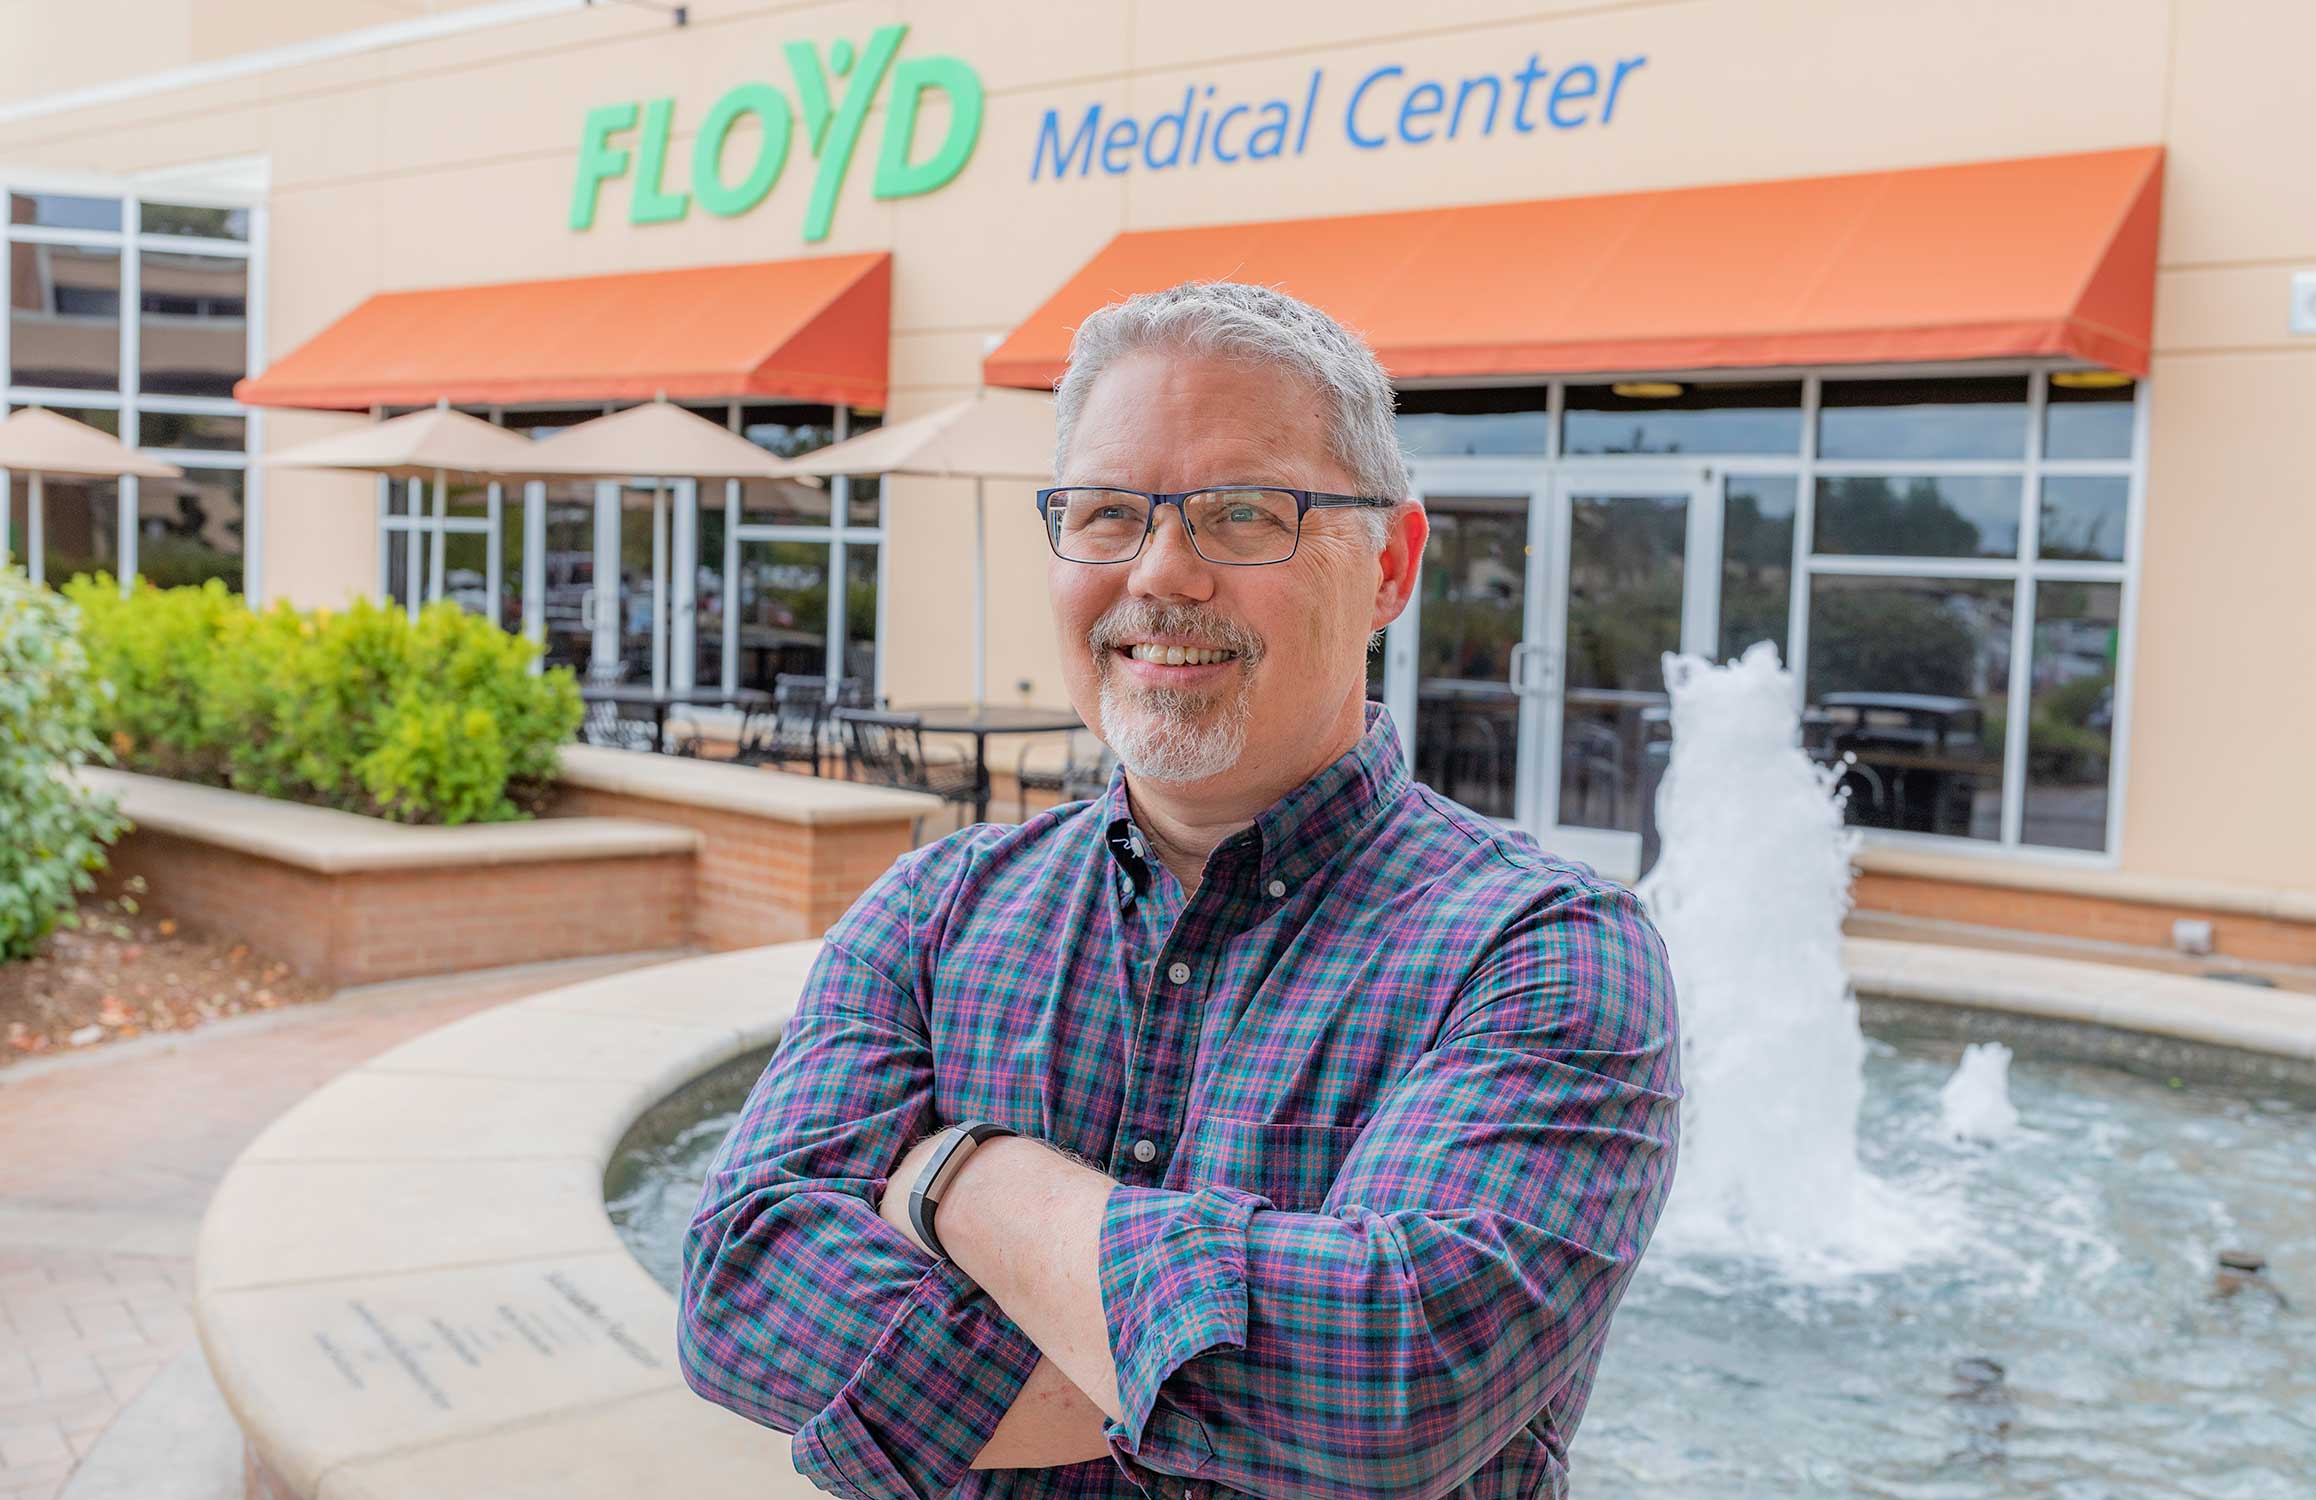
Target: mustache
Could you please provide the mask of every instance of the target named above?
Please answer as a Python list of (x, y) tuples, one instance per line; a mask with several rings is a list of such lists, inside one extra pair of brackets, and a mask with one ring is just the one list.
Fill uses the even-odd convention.
[(1189, 636), (1215, 648), (1233, 651), (1249, 664), (1260, 659), (1265, 649), (1262, 638), (1242, 623), (1188, 606), (1128, 605), (1109, 612), (1090, 629), (1087, 639), (1098, 655), (1151, 636)]

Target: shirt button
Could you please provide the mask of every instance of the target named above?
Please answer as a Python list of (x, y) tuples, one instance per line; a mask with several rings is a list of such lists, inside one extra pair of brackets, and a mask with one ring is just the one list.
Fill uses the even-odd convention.
[(1180, 985), (1186, 983), (1192, 975), (1189, 966), (1181, 962), (1176, 962), (1169, 967), (1168, 976), (1173, 984)]
[(1155, 1143), (1146, 1137), (1137, 1141), (1132, 1149), (1135, 1160), (1147, 1164), (1159, 1154)]
[(1275, 880), (1268, 883), (1267, 890), (1269, 895), (1274, 898), (1283, 897), (1287, 891), (1287, 886), (1283, 881)]

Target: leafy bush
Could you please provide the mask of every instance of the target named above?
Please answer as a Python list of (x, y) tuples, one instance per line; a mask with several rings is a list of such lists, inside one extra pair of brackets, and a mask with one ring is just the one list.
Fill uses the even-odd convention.
[(283, 601), (262, 612), (249, 610), (216, 579), (195, 587), (160, 590), (142, 582), (127, 598), (102, 574), (67, 586), (88, 616), (86, 636), (94, 665), (119, 691), (109, 726), (114, 748), (130, 768), (413, 823), (501, 821), (541, 810), (554, 777), (558, 747), (575, 732), (581, 712), (575, 681), (565, 668), (529, 674), (538, 646), (444, 600), (428, 606), (413, 623), (403, 611), (363, 600), (342, 611), (300, 611)]
[(104, 848), (126, 826), (115, 805), (60, 774), (66, 768), (108, 758), (95, 730), (105, 688), (91, 672), (78, 635), (78, 613), (64, 598), (28, 580), (20, 569), (0, 565), (0, 961), (26, 957), (50, 930), (76, 922), (77, 894), (94, 888), (94, 874), (105, 866)]

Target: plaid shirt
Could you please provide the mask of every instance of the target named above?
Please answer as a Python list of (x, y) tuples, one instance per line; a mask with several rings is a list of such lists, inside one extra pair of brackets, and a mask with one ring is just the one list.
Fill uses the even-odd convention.
[[(1193, 897), (1147, 851), (1118, 772), (1103, 799), (1064, 805), (1021, 825), (976, 825), (903, 857), (828, 932), (786, 1035), (712, 1164), (684, 1245), (679, 1337), (687, 1380), (703, 1397), (794, 1436), (793, 1463), (822, 1489), (858, 1500), (943, 1497), (1501, 1497), (1558, 1496), (1613, 1310), (1656, 1221), (1673, 1169), (1679, 1095), (1674, 994), (1661, 942), (1632, 894), (1410, 780), (1390, 715), (1371, 702), (1360, 743), (1213, 851)], [(1104, 1423), (1112, 1457), (1045, 1469), (970, 1469), (1040, 1354), (994, 1299), (878, 1217), (876, 1200), (909, 1144), (939, 1124), (978, 1116), (1069, 1149), (1116, 1179), (1099, 1228), (1099, 1279), (1124, 1419)]]

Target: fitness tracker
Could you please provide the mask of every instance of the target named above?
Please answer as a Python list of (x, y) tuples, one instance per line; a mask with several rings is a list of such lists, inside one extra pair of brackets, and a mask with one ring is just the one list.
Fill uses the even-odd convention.
[(908, 1202), (909, 1224), (938, 1260), (949, 1260), (934, 1230), (934, 1217), (942, 1194), (980, 1142), (995, 1136), (1010, 1136), (1018, 1133), (995, 1123), (984, 1121), (965, 1121), (947, 1127), (942, 1133), (925, 1168), (911, 1190)]

